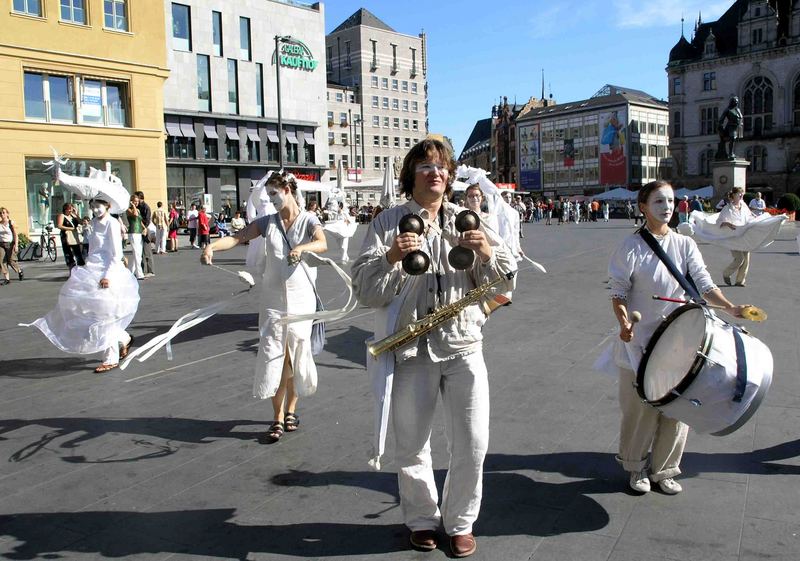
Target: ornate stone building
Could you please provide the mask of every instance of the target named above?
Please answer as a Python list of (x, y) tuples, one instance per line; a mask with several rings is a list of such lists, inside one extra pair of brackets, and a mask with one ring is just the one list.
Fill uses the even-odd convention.
[(781, 193), (797, 191), (800, 186), (800, 0), (737, 0), (717, 21), (705, 23), (698, 20), (690, 41), (683, 34), (670, 53), (667, 69), (669, 84), (670, 144), (677, 184), (693, 187), (711, 184), (711, 166), (719, 139), (717, 131), (719, 117), (731, 96), (738, 96), (744, 119), (736, 154), (750, 161), (747, 181), (749, 190), (763, 191), (768, 201), (775, 201)]

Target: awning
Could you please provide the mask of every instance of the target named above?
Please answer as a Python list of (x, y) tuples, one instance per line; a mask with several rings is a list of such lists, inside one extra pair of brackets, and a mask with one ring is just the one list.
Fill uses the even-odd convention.
[(228, 123), (230, 124), (226, 124), (226, 135), (229, 140), (240, 140), (236, 124), (232, 124)]
[(277, 127), (274, 125), (267, 125), (266, 132), (267, 130), (267, 137), (269, 142), (279, 144), (280, 140), (277, 133)]
[(298, 140), (294, 129), (286, 129), (284, 134), (287, 141), (293, 144), (298, 144)]
[(180, 129), (183, 135), (188, 138), (195, 138), (196, 136), (193, 123), (191, 120), (186, 120), (182, 119), (180, 122)]
[(310, 130), (305, 130), (303, 131), (305, 142), (306, 144), (313, 145), (315, 144), (314, 135), (313, 130), (309, 131)]
[(218, 139), (218, 136), (215, 123), (204, 123), (203, 128), (205, 137), (211, 139)]
[(165, 122), (166, 129), (168, 136), (183, 137), (183, 133), (181, 132), (179, 123), (177, 120), (167, 119)]
[(255, 142), (260, 142), (261, 140), (256, 125), (251, 125), (247, 124), (247, 134), (248, 140)]

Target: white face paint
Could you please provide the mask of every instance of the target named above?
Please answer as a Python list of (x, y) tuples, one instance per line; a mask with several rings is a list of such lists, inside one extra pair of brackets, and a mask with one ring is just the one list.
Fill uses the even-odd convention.
[(270, 187), (267, 191), (270, 201), (273, 205), (278, 212), (285, 206), (286, 202), (286, 194), (282, 189), (278, 189)]
[(91, 209), (93, 216), (97, 218), (101, 218), (105, 215), (107, 211), (107, 207), (100, 203), (92, 203)]
[(658, 223), (668, 223), (674, 211), (674, 192), (672, 188), (668, 187), (661, 187), (650, 193), (647, 204), (645, 208), (646, 217)]

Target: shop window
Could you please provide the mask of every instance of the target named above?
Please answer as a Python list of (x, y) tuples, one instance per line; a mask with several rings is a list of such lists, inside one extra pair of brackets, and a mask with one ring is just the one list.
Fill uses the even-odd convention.
[(127, 4), (126, 0), (104, 0), (104, 26), (109, 29), (120, 31), (129, 31), (127, 9)]
[(165, 142), (166, 152), (166, 157), (176, 159), (195, 159), (196, 155), (194, 138), (189, 138), (181, 136), (168, 136)]

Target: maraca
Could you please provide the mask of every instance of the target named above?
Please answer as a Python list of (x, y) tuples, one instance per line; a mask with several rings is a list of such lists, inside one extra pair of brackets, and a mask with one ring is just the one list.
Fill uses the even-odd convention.
[[(473, 250), (462, 246), (457, 246), (452, 248), (448, 255), (448, 263), (455, 269), (460, 270), (464, 270), (468, 268), (473, 264), (475, 255)], [(456, 230), (461, 233), (478, 229), (480, 225), (480, 218), (473, 210), (464, 210), (457, 215), (455, 221)]]
[[(402, 263), (403, 270), (410, 275), (419, 275), (424, 273), (428, 268), (430, 264), (430, 260), (429, 256), (420, 250), (416, 250), (409, 253), (403, 258)], [(422, 235), (424, 230), (424, 222), (417, 214), (407, 214), (400, 219), (398, 227), (400, 234), (410, 232), (418, 235)]]

